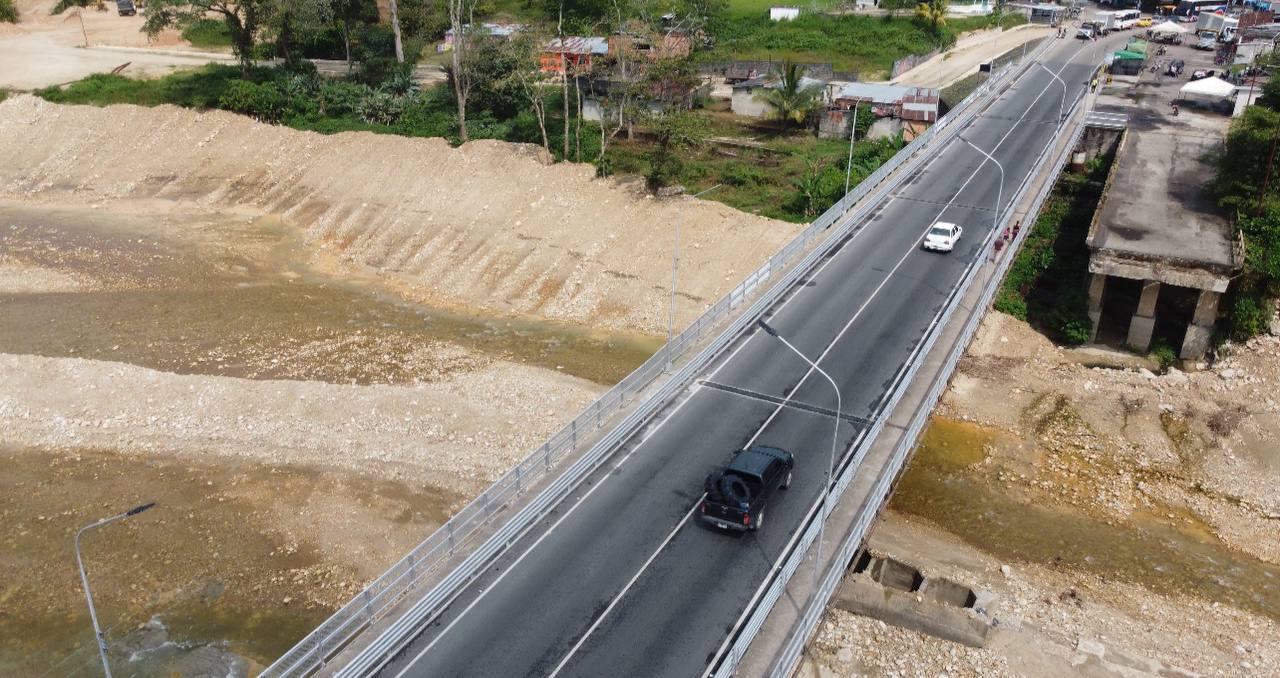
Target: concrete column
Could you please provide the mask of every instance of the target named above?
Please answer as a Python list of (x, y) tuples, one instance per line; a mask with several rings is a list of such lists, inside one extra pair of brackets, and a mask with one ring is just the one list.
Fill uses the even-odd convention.
[(1155, 320), (1154, 316), (1160, 285), (1158, 281), (1147, 280), (1143, 282), (1143, 287), (1138, 307), (1131, 321), (1126, 344), (1137, 351), (1146, 351), (1150, 346)]
[(1210, 290), (1201, 290), (1192, 320), (1187, 329), (1179, 357), (1185, 359), (1196, 359), (1201, 357), (1209, 347), (1217, 317), (1218, 304), (1221, 294)]
[(1090, 276), (1088, 288), (1088, 315), (1091, 321), (1090, 342), (1096, 341), (1102, 312), (1102, 301), (1107, 275), (1099, 273), (1095, 273)]

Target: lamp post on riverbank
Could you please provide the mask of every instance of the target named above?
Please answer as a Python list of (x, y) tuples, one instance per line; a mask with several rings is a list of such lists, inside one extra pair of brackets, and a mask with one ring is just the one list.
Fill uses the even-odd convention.
[[(675, 243), (673, 248), (672, 267), (672, 278), (670, 294), (668, 321), (667, 342), (665, 349), (667, 353), (667, 360), (666, 365), (669, 372), (673, 360), (671, 353), (671, 344), (673, 333), (675, 306), (675, 299), (677, 287), (678, 256), (681, 224), (684, 218), (683, 210), (677, 218), (675, 225)], [(717, 184), (690, 197), (697, 198), (722, 187), (722, 184)]]
[(91, 619), (94, 629), (96, 642), (103, 666), (104, 673), (107, 678), (112, 676), (107, 656), (107, 648), (105, 635), (100, 628), (86, 572), (80, 552), (80, 543), (81, 537), (86, 531), (107, 525), (141, 513), (153, 507), (156, 502), (151, 502), (133, 508), (125, 512), (96, 522), (80, 529), (75, 536), (75, 553), (79, 572), (85, 593)]

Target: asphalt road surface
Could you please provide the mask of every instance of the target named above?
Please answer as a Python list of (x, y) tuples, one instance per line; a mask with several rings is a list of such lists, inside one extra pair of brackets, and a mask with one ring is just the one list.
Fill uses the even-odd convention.
[[(819, 501), (830, 455), (835, 399), (832, 385), (772, 337), (758, 330), (749, 335), (538, 526), (529, 532), (381, 672), (385, 676), (699, 676), (705, 671), (802, 520)], [(838, 381), (844, 405), (838, 432), (840, 450), (846, 449), (879, 412), (895, 379), (972, 259), (991, 255), (979, 247), (989, 233), (1001, 175), (996, 166), (959, 140), (946, 145), (834, 254), (768, 313), (769, 323)], [(1063, 87), (1041, 68), (1033, 67), (961, 134), (1004, 164), (1006, 202), (1051, 139), (1058, 116)], [(759, 531), (736, 536), (704, 527), (695, 513), (705, 476), (738, 449), (753, 442), (784, 448), (796, 455), (793, 485), (773, 496)], [(1086, 77), (1088, 59), (1103, 52), (1075, 41), (1061, 40), (1043, 61), (1077, 93)], [(929, 224), (940, 219), (960, 224), (965, 231), (954, 253), (923, 252), (919, 244)]]

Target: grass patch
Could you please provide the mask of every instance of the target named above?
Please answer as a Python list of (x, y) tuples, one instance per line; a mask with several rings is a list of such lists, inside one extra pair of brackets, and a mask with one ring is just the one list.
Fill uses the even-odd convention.
[(0, 22), (17, 23), (19, 19), (17, 10), (12, 0), (0, 0)]
[[(241, 76), (238, 66), (208, 65), (200, 69), (178, 73), (155, 79), (136, 79), (118, 75), (96, 74), (62, 88), (52, 87), (37, 91), (37, 95), (47, 100), (59, 103), (103, 106), (115, 104), (132, 104), (144, 106), (154, 106), (167, 103), (194, 108), (214, 108), (233, 81), (239, 80)], [(271, 69), (259, 68), (251, 70), (251, 80), (264, 81), (271, 77)]]
[[(810, 221), (843, 194), (848, 141), (839, 139), (817, 139), (811, 132), (783, 130), (768, 122), (745, 122), (727, 111), (727, 103), (718, 103), (696, 114), (705, 117), (712, 137), (750, 138), (763, 144), (760, 149), (707, 142), (692, 150), (684, 152), (677, 182), (691, 194), (719, 183), (724, 186), (707, 197), (740, 210), (772, 218), (799, 223)], [(640, 134), (635, 140), (618, 140), (610, 147), (605, 164), (612, 173), (648, 175), (651, 141)], [(861, 141), (856, 144), (851, 175), (851, 186), (855, 185), (889, 159), (902, 146), (901, 139), (878, 141)]]
[[(957, 33), (993, 26), (996, 22), (990, 17), (977, 17), (951, 20), (936, 34), (909, 16), (870, 16), (850, 15), (834, 16), (803, 14), (793, 21), (773, 22), (764, 15), (729, 15), (713, 22), (712, 32), (716, 39), (716, 47), (700, 56), (709, 60), (791, 60), (803, 63), (831, 63), (836, 70), (858, 72), (865, 80), (887, 76), (894, 62), (908, 55), (924, 53), (954, 44)], [(1001, 23), (1009, 27), (1026, 21), (1022, 16), (1009, 16)]]
[(183, 28), (181, 36), (195, 47), (206, 49), (231, 48), (232, 42), (228, 29), (224, 21), (206, 18), (197, 21)]

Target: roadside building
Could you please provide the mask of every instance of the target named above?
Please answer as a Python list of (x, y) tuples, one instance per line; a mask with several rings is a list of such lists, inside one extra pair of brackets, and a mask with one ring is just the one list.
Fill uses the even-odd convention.
[[(481, 24), (476, 32), (481, 36), (502, 39), (508, 39), (526, 29), (525, 24), (511, 23), (497, 23), (487, 22)], [(443, 41), (437, 47), (437, 52), (443, 52), (452, 50), (456, 38), (454, 30), (451, 28), (446, 30)], [(464, 25), (464, 30), (470, 30), (470, 24)]]
[(1027, 18), (1029, 23), (1042, 24), (1053, 26), (1058, 26), (1066, 19), (1069, 9), (1068, 7), (1055, 4), (1043, 3), (1010, 3), (1007, 7), (1010, 12), (1021, 14)]
[(800, 9), (793, 7), (770, 7), (769, 19), (776, 22), (781, 21), (790, 21), (799, 17)]
[(830, 103), (820, 118), (818, 136), (825, 138), (848, 138), (854, 106), (862, 105), (864, 109), (869, 105), (875, 120), (868, 132), (868, 138), (879, 138), (892, 136), (901, 133), (909, 140), (938, 120), (940, 93), (938, 89), (901, 85), (853, 82), (845, 84), (833, 93)]
[[(758, 78), (737, 83), (732, 86), (731, 111), (735, 114), (750, 117), (762, 118), (770, 116), (773, 112), (772, 106), (761, 100), (762, 93), (769, 89), (776, 89), (782, 86), (781, 79), (774, 74), (766, 78)], [(800, 78), (799, 87), (803, 89), (814, 87), (823, 90), (822, 101), (826, 102), (826, 81), (805, 75)]]
[(667, 32), (653, 31), (641, 26), (632, 26), (627, 30), (613, 34), (608, 39), (608, 54), (614, 56), (624, 55), (632, 59), (640, 59), (652, 62), (664, 59), (688, 57), (692, 50), (692, 40), (689, 35), (682, 32), (671, 31)]
[(594, 63), (608, 54), (608, 40), (604, 37), (567, 37), (562, 40), (558, 38), (548, 41), (544, 46), (539, 59), (542, 72), (558, 74), (565, 70), (575, 73), (590, 73)]

